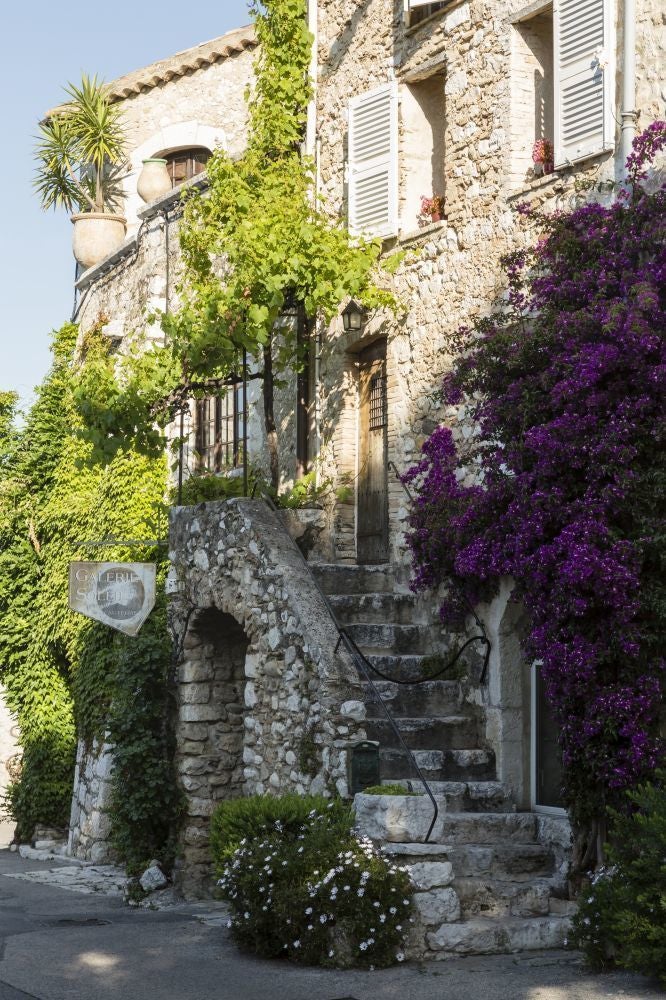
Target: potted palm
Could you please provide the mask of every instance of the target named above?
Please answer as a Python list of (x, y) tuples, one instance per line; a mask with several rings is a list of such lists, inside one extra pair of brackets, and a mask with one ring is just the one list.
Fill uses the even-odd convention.
[(36, 150), (37, 169), (35, 187), (44, 209), (63, 207), (72, 213), (74, 257), (87, 269), (105, 258), (124, 240), (127, 219), (118, 211), (122, 203), (121, 168), (124, 161), (126, 140), (121, 107), (111, 102), (106, 87), (97, 78), (84, 75), (80, 86), (69, 84), (65, 89), (68, 101), (55, 110), (41, 123)]

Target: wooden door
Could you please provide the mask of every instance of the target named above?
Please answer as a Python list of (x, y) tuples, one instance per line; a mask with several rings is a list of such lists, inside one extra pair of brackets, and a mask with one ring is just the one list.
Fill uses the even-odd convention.
[(378, 341), (360, 354), (360, 374), (359, 465), (357, 511), (357, 562), (362, 563), (385, 563), (388, 559), (388, 491), (387, 468), (387, 403), (386, 380), (386, 341)]
[(535, 665), (533, 669), (533, 682), (535, 690), (533, 696), (533, 730), (532, 743), (533, 765), (533, 808), (559, 809), (563, 807), (561, 790), (562, 778), (561, 750), (558, 739), (559, 729), (554, 719), (545, 694), (545, 687), (539, 666)]

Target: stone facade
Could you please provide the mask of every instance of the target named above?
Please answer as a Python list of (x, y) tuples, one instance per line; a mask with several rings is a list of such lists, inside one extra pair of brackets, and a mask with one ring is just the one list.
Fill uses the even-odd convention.
[(104, 863), (114, 859), (109, 845), (110, 819), (108, 813), (111, 791), (112, 747), (102, 741), (94, 740), (90, 747), (82, 741), (78, 742), (67, 850), (68, 855), (88, 862)]
[(211, 875), (208, 833), (210, 813), (219, 800), (245, 795), (291, 791), (347, 795), (347, 744), (364, 735), (360, 687), (353, 666), (342, 650), (336, 652), (338, 634), (325, 603), (280, 516), (262, 501), (236, 500), (173, 510), (170, 535), (170, 616), (179, 659), (176, 770), (187, 802), (178, 883), (186, 895), (200, 895), (211, 889)]
[[(332, 212), (345, 216), (349, 209), (349, 102), (374, 88), (394, 82), (398, 89), (398, 221), (395, 234), (384, 239), (385, 251), (404, 250), (405, 256), (391, 283), (404, 309), (397, 316), (377, 313), (368, 317), (361, 334), (345, 332), (340, 320), (323, 332), (319, 380), (314, 390), (320, 422), (316, 430), (322, 472), (334, 479), (346, 476), (357, 482), (363, 466), (359, 426), (359, 356), (364, 346), (386, 339), (386, 459), (402, 472), (417, 460), (423, 441), (439, 423), (446, 422), (463, 439), (471, 434), (464, 407), (442, 409), (434, 394), (451, 363), (455, 332), (477, 315), (487, 314), (504, 291), (501, 255), (533, 241), (535, 235), (514, 209), (523, 200), (548, 211), (571, 208), (585, 198), (608, 199), (622, 175), (619, 126), (606, 151), (543, 176), (534, 176), (531, 153), (537, 126), (552, 136), (552, 107), (540, 86), (552, 71), (552, 6), (495, 0), (452, 0), (423, 22), (407, 28), (401, 0), (372, 0), (351, 4), (343, 0), (319, 0), (317, 7), (317, 50), (316, 125), (320, 190)], [(520, 659), (518, 610), (508, 605), (510, 582), (490, 608), (480, 609), (493, 645), (488, 684), (473, 694), (485, 711), (487, 741), (497, 757), (499, 779), (507, 782), (521, 807), (530, 804), (530, 672)], [(666, 29), (659, 0), (636, 0), (636, 103), (639, 130), (663, 113)], [(403, 584), (409, 577), (409, 557), (403, 540), (409, 503), (396, 477), (388, 475), (389, 560)], [(336, 560), (351, 562), (357, 559), (358, 497), (332, 511), (330, 546)], [(623, 76), (621, 2), (612, 6), (614, 44), (605, 55), (614, 78), (613, 119), (619, 123)], [(444, 219), (418, 228), (416, 216), (418, 195), (443, 194)]]
[[(489, 311), (504, 291), (500, 257), (535, 238), (514, 210), (521, 200), (547, 210), (571, 208), (583, 198), (610, 199), (622, 173), (618, 128), (604, 152), (540, 177), (534, 174), (531, 155), (534, 138), (551, 133), (554, 110), (544, 82), (552, 75), (552, 7), (513, 0), (450, 0), (425, 21), (406, 27), (403, 0), (321, 0), (311, 4), (310, 23), (316, 30), (316, 95), (309, 122), (310, 151), (316, 155), (319, 188), (332, 215), (348, 214), (348, 102), (375, 87), (395, 82), (398, 90), (398, 223), (383, 248), (406, 254), (391, 283), (403, 310), (368, 316), (361, 333), (344, 332), (342, 319), (318, 331), (310, 359), (310, 457), (322, 477), (358, 484), (365, 460), (361, 450), (360, 373), (364, 349), (386, 341), (386, 461), (402, 471), (417, 459), (423, 440), (444, 421), (463, 439), (472, 433), (464, 408), (442, 409), (434, 394), (451, 362), (458, 327)], [(171, 535), (172, 622), (178, 650), (177, 770), (187, 804), (179, 882), (186, 893), (197, 896), (211, 887), (207, 824), (215, 803), (229, 796), (286, 790), (346, 792), (345, 746), (359, 734), (357, 682), (351, 664), (333, 652), (338, 638), (327, 609), (276, 515), (259, 502), (241, 501), (174, 511)], [(478, 746), (426, 750), (457, 766), (488, 766), (487, 779), (502, 785), (501, 807), (529, 810), (534, 800), (530, 760), (532, 677), (520, 654), (521, 610), (510, 603), (511, 581), (504, 581), (494, 602), (478, 610), (492, 647), (486, 684), (466, 686), (464, 712), (483, 727)], [(142, 209), (128, 186), (129, 239), (121, 250), (80, 278), (78, 316), (83, 332), (98, 323), (121, 351), (133, 351), (142, 335), (162, 336), (145, 318), (151, 311), (177, 308), (179, 193)], [(117, 86), (131, 121), (133, 180), (141, 158), (182, 145), (221, 144), (232, 153), (241, 151), (247, 119), (241, 96), (250, 77), (253, 40), (247, 40), (221, 58), (176, 76)], [(435, 618), (436, 601), (407, 608), (408, 558), (404, 538), (409, 502), (392, 474), (387, 480), (389, 582), (381, 601), (369, 566), (367, 600), (360, 601), (353, 624), (377, 662), (417, 660), (420, 653), (443, 652), (449, 647), (440, 625), (431, 650), (416, 645)], [(450, 852), (441, 849), (420, 874), (437, 893), (420, 901), (424, 926), (451, 925), (456, 931), (431, 931), (430, 952), (479, 950), (479, 938), (459, 939), (460, 900), (467, 918), (480, 903), (467, 884), (453, 890)], [(664, 18), (659, 0), (636, 0), (637, 123), (642, 129), (663, 111)], [(359, 556), (359, 489), (332, 503), (304, 529), (313, 562), (353, 564)], [(564, 879), (568, 844), (565, 822), (544, 814), (527, 820), (478, 821), (509, 840), (514, 829), (528, 827), (535, 858), (547, 843), (549, 878)], [(294, 386), (286, 386), (277, 404), (285, 482), (295, 473)], [(526, 908), (549, 923), (531, 923), (529, 933), (542, 945), (565, 931), (553, 899), (543, 893)], [(605, 55), (614, 77), (613, 117), (618, 122), (623, 76), (621, 2), (612, 11), (614, 44)], [(258, 383), (250, 387), (249, 449), (253, 461), (266, 464)], [(81, 815), (72, 819), (79, 851), (92, 850), (96, 837), (86, 832), (91, 806), (84, 787), (77, 795)], [(443, 195), (443, 219), (418, 227), (420, 196)], [(376, 801), (368, 803), (366, 822), (381, 837)], [(94, 766), (81, 760), (78, 773), (95, 782)], [(505, 877), (502, 843), (493, 877)], [(485, 878), (486, 870), (473, 868), (458, 879)], [(466, 802), (462, 791), (446, 788), (451, 802)], [(334, 591), (342, 614), (350, 594)], [(410, 616), (386, 627), (402, 606)], [(467, 819), (459, 823), (461, 838), (470, 836)], [(503, 947), (491, 929), (490, 950)], [(458, 712), (446, 724), (461, 724)]]
[[(453, 334), (474, 316), (488, 312), (503, 289), (500, 260), (504, 253), (534, 239), (513, 209), (523, 200), (548, 210), (567, 208), (583, 197), (608, 197), (609, 185), (621, 176), (618, 128), (614, 148), (584, 162), (536, 178), (530, 170), (534, 125), (521, 113), (523, 78), (535, 70), (520, 64), (515, 16), (532, 6), (516, 0), (455, 0), (421, 24), (406, 29), (401, 0), (372, 0), (351, 4), (345, 0), (318, 0), (316, 113), (321, 193), (333, 213), (348, 214), (348, 101), (378, 86), (397, 81), (399, 98), (399, 218), (397, 235), (384, 241), (386, 250), (404, 249), (406, 258), (393, 279), (393, 289), (406, 310), (398, 316), (371, 315), (361, 338), (343, 332), (340, 321), (325, 332), (319, 386), (323, 467), (329, 474), (358, 473), (358, 350), (378, 337), (387, 337), (388, 416), (388, 458), (401, 470), (412, 464), (426, 435), (441, 421), (464, 425), (465, 411), (441, 410), (432, 395), (450, 364)], [(662, 114), (666, 92), (663, 74), (666, 34), (660, 0), (637, 0), (637, 105), (640, 129)], [(445, 219), (418, 229), (413, 190), (413, 159), (428, 160), (433, 157), (431, 184), (443, 185), (438, 193), (418, 176), (419, 194), (443, 193)], [(402, 489), (389, 483), (389, 519), (392, 563), (406, 564), (403, 533), (406, 511)], [(353, 511), (340, 509), (335, 543), (339, 558), (354, 558)], [(615, 7), (615, 118), (619, 120), (622, 67), (622, 29), (619, 3)], [(419, 127), (411, 111), (416, 98), (426, 109)], [(433, 94), (439, 95), (439, 122), (430, 120)]]

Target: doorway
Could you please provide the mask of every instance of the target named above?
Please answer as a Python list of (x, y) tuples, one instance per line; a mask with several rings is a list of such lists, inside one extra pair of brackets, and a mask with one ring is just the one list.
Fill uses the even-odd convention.
[(561, 748), (558, 741), (559, 729), (546, 698), (544, 684), (539, 663), (532, 666), (531, 756), (531, 770), (532, 808), (538, 811), (559, 814), (565, 811), (561, 793), (562, 777)]
[(387, 404), (386, 339), (381, 339), (366, 348), (359, 354), (359, 465), (357, 495), (357, 562), (367, 564), (378, 564), (387, 562), (389, 557), (388, 536), (388, 450), (387, 429), (388, 421)]

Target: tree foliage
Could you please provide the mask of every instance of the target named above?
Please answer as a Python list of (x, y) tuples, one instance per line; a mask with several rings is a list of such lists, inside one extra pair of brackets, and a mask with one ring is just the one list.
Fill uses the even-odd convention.
[(207, 385), (241, 371), (243, 350), (259, 367), (266, 384), (264, 395), (266, 430), (272, 436), (272, 380), (297, 369), (302, 362), (292, 328), (275, 324), (288, 305), (301, 302), (308, 317), (330, 320), (346, 297), (353, 296), (370, 308), (395, 305), (392, 294), (380, 285), (380, 240), (352, 239), (342, 221), (331, 219), (315, 195), (314, 163), (301, 153), (311, 87), (308, 75), (312, 38), (307, 28), (305, 0), (271, 0), (265, 4), (251, 3), (260, 43), (253, 90), (249, 93), (249, 126), (247, 148), (238, 160), (217, 149), (207, 164), (208, 187), (188, 191), (179, 238), (186, 270), (179, 291), (181, 308), (161, 317), (166, 344), (152, 347), (139, 359), (134, 352), (115, 384), (80, 397), (96, 447), (113, 451), (119, 433), (154, 451), (164, 444), (154, 430), (156, 422), (166, 425), (174, 410), (159, 402), (171, 400), (177, 386)]
[(491, 596), (500, 576), (514, 577), (514, 599), (523, 601), (532, 618), (524, 652), (540, 662), (548, 697), (560, 730), (566, 799), (581, 830), (603, 820), (606, 807), (622, 800), (622, 791), (650, 775), (665, 754), (658, 723), (664, 688), (664, 627), (666, 620), (666, 549), (661, 502), (666, 484), (664, 456), (665, 282), (666, 189), (649, 194), (640, 185), (647, 158), (666, 144), (666, 123), (658, 122), (634, 143), (630, 190), (608, 207), (590, 203), (569, 214), (540, 219), (545, 235), (531, 252), (518, 251), (507, 258), (508, 298), (506, 306), (467, 331), (467, 352), (456, 361), (442, 391), (446, 402), (465, 411), (478, 433), (470, 448), (461, 452), (450, 429), (440, 427), (425, 444), (423, 460), (406, 476), (418, 489), (409, 532), (417, 589), (448, 581), (453, 585), (442, 615), (463, 615), (470, 602)]
[(118, 758), (114, 773), (113, 837), (124, 858), (165, 856), (177, 803), (170, 769), (171, 747), (167, 724), (170, 662), (163, 597), (136, 640), (114, 635), (108, 628), (68, 610), (68, 567), (71, 559), (153, 561), (156, 551), (112, 544), (91, 548), (85, 542), (116, 538), (156, 537), (156, 516), (166, 488), (166, 459), (151, 459), (120, 447), (110, 463), (100, 464), (81, 434), (82, 424), (74, 399), (93, 372), (107, 382), (114, 365), (103, 336), (93, 330), (85, 339), (83, 354), (76, 348), (78, 329), (67, 324), (53, 336), (53, 364), (20, 431), (9, 422), (13, 401), (8, 393), (1, 400), (0, 440), (5, 441), (0, 467), (0, 668), (9, 706), (19, 722), (23, 758), (19, 779), (10, 787), (9, 804), (21, 839), (29, 837), (37, 822), (64, 827), (69, 819), (76, 733), (90, 744), (94, 737), (123, 741), (123, 756)]

